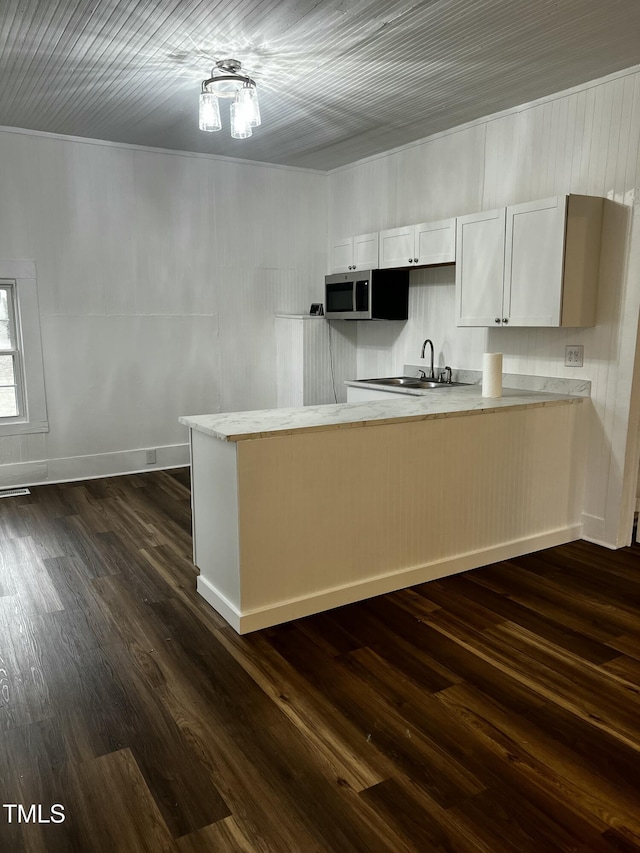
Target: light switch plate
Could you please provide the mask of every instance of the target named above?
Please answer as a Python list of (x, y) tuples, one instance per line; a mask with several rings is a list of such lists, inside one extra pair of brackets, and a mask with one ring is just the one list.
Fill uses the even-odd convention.
[(567, 345), (565, 348), (565, 366), (574, 367), (583, 367), (584, 349), (583, 345)]

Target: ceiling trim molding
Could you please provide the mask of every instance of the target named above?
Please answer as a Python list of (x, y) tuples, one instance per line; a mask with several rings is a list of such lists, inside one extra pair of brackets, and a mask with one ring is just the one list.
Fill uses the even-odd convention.
[(77, 143), (162, 154), (219, 161), (241, 165), (263, 167), (301, 173), (306, 173), (324, 176), (329, 175), (326, 170), (316, 169), (246, 159), (206, 153), (146, 146), (137, 144), (127, 143), (61, 134), (24, 128), (5, 126), (0, 125), (0, 133), (6, 133), (54, 139)]
[(325, 174), (332, 175), (351, 169), (424, 144), (439, 139), (444, 138), (465, 130), (502, 119), (507, 116), (524, 112), (546, 103), (550, 103), (555, 101), (625, 77), (640, 73), (640, 65), (635, 65), (630, 67), (549, 95), (494, 113), (486, 115), (476, 119), (393, 148), (326, 171)]

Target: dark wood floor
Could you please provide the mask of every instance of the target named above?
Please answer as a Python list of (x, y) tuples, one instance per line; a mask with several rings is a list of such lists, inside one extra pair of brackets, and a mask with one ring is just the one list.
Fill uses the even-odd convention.
[(55, 802), (64, 805), (65, 823), (17, 823), (17, 809), (0, 808), (0, 851), (126, 851), (329, 853), (427, 851), (532, 851), (640, 851), (640, 548), (612, 552), (578, 542), (239, 638), (196, 594), (191, 555), (188, 473), (184, 470), (34, 488), (31, 496), (0, 500), (0, 804), (41, 805), (44, 819)]

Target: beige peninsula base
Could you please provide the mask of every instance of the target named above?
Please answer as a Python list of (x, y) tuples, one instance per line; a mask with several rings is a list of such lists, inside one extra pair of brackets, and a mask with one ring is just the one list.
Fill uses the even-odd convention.
[(257, 437), (220, 439), (193, 427), (192, 419), (183, 419), (191, 428), (194, 561), (200, 571), (197, 591), (241, 634), (387, 592), (580, 538), (583, 484), (582, 399), (564, 399), (555, 403), (451, 413), (420, 419), (357, 423)]

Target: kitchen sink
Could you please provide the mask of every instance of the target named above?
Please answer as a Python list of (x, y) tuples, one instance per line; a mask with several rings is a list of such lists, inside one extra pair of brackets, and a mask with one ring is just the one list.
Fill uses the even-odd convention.
[(418, 382), (423, 381), (415, 377), (410, 377), (402, 376), (400, 377), (393, 377), (359, 380), (360, 381), (374, 384), (378, 384), (402, 386), (410, 386), (414, 385)]
[(456, 387), (468, 385), (470, 383), (453, 382), (449, 383), (439, 382), (435, 380), (421, 379), (417, 377), (399, 376), (401, 377), (390, 377), (358, 380), (364, 383), (386, 386), (398, 386), (407, 388), (424, 389), (430, 389)]

